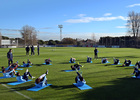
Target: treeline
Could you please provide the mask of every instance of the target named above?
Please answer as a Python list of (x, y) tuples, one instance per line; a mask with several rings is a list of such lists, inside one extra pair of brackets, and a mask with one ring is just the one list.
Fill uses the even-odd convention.
[(63, 38), (62, 41), (56, 40), (42, 41), (44, 40), (38, 40), (38, 43), (41, 45), (70, 45), (83, 46), (92, 46), (97, 44), (97, 42), (95, 40), (87, 39), (86, 40), (80, 39), (67, 38)]
[[(94, 40), (89, 39), (83, 40), (85, 39), (79, 39), (67, 38), (63, 38), (61, 41), (57, 40), (50, 40), (46, 41), (40, 40), (37, 41), (37, 44), (42, 45), (73, 45), (81, 47), (84, 46), (89, 46), (87, 47), (91, 46), (96, 45), (99, 43), (95, 41), (97, 40), (93, 39)], [(18, 44), (20, 45), (24, 45), (24, 41), (23, 38), (11, 38), (4, 36), (2, 36), (2, 40), (3, 39), (18, 40)]]

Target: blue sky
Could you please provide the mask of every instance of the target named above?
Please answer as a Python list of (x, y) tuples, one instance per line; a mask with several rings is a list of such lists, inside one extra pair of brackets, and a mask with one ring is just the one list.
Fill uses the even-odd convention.
[(24, 26), (27, 25), (34, 27), (38, 31), (38, 35), (37, 33), (39, 39), (47, 40), (51, 39), (56, 40), (60, 40), (60, 30), (57, 25), (63, 25), (62, 33), (62, 37), (80, 38), (83, 39), (92, 39), (93, 33), (97, 39), (102, 36), (122, 36), (126, 35), (127, 31), (126, 25), (128, 13), (132, 11), (134, 11), (138, 13), (140, 13), (140, 1), (138, 0), (1, 0), (0, 3), (0, 31), (2, 35), (12, 37), (21, 37), (19, 30)]

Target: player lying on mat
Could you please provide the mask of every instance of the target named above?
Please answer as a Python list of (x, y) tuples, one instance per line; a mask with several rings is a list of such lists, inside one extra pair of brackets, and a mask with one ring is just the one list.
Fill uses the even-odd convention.
[(26, 64), (23, 60), (23, 67), (28, 67), (32, 64), (31, 61), (30, 62), (28, 58), (27, 62)]
[(16, 70), (18, 66), (18, 64), (16, 63), (12, 63), (14, 64), (10, 64), (7, 68), (3, 67), (1, 67), (3, 71), (4, 70), (7, 71), (7, 70), (11, 71), (12, 69)]
[(34, 78), (36, 78), (32, 76), (28, 70), (28, 68), (25, 73), (21, 76), (19, 72), (18, 72), (14, 75), (18, 76), (16, 77), (17, 81), (22, 81), (23, 82), (28, 81), (28, 76), (29, 76), (33, 79)]
[(40, 77), (35, 80), (35, 85), (38, 87), (42, 87), (47, 85), (47, 80), (46, 75), (48, 74), (48, 70), (47, 69), (46, 73), (41, 75)]
[(84, 85), (86, 82), (82, 76), (82, 75), (78, 73), (78, 70), (76, 70), (77, 75), (75, 79), (75, 82), (79, 85)]
[(70, 62), (73, 63), (74, 63), (76, 59), (74, 58), (70, 58)]
[(91, 57), (87, 56), (87, 62), (89, 62), (90, 63), (92, 59)]
[(102, 61), (102, 63), (107, 63), (108, 62), (107, 58), (103, 58)]
[(136, 61), (135, 67), (136, 65), (139, 69), (140, 67), (140, 61), (139, 61), (137, 63)]
[(119, 62), (119, 59), (115, 59), (114, 57), (114, 63), (115, 65), (119, 64), (120, 60)]
[(75, 69), (79, 70), (81, 69), (79, 68), (83, 66), (79, 64), (79, 63), (77, 64), (71, 65), (71, 69), (73, 70), (77, 70)]
[(50, 62), (53, 62), (49, 59), (51, 58), (47, 59), (45, 59), (45, 64), (50, 64)]
[(130, 66), (131, 65), (131, 61), (129, 60), (127, 60), (125, 59), (123, 66)]
[(11, 68), (9, 70), (5, 70), (5, 68), (2, 69), (3, 76), (7, 78), (12, 77), (14, 76), (15, 70)]
[(139, 72), (138, 68), (135, 67), (134, 70), (133, 74), (135, 74), (136, 78), (139, 76), (140, 76), (140, 70)]

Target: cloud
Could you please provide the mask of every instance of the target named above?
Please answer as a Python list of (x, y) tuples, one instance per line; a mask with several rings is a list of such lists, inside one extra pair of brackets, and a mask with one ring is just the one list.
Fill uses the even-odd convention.
[(44, 27), (42, 28), (38, 28), (41, 29), (52, 29), (52, 27)]
[(77, 16), (82, 17), (86, 16), (86, 14), (80, 14)]
[(53, 34), (57, 34), (53, 32), (48, 32), (38, 31), (38, 34), (42, 35), (46, 34), (44, 35)]
[(126, 20), (129, 18), (121, 16), (111, 17), (101, 17), (97, 18), (91, 17), (86, 17), (85, 14), (80, 14), (79, 17), (81, 18), (77, 19), (69, 19), (64, 22), (71, 23), (88, 23), (94, 21), (108, 21), (120, 19), (122, 20)]
[(112, 13), (105, 13), (104, 16), (108, 16), (112, 15)]
[(119, 33), (95, 33), (95, 36), (99, 38), (102, 37), (110, 36), (111, 37), (116, 37), (125, 36), (127, 34), (125, 32), (121, 32)]
[[(115, 33), (101, 33), (89, 32), (63, 32), (62, 37), (65, 38), (71, 38), (75, 39), (78, 38), (86, 40), (87, 39), (93, 39), (93, 33), (94, 33), (96, 41), (97, 40), (99, 40), (101, 36), (102, 37), (108, 36), (112, 37), (115, 37), (124, 36), (127, 34), (125, 32)], [(49, 34), (44, 37), (43, 35), (38, 37), (41, 39), (44, 40), (50, 40), (51, 39), (56, 40), (60, 40), (60, 34), (59, 33), (55, 33), (53, 34)]]
[(116, 28), (126, 28), (126, 26), (116, 26)]
[(128, 5), (127, 7), (131, 7), (140, 6), (140, 2), (139, 4)]
[(0, 29), (2, 31), (21, 31), (18, 29)]
[(66, 37), (77, 38), (86, 39), (84, 40), (89, 39), (93, 39), (93, 33), (95, 37), (95, 39), (99, 40), (101, 36), (102, 37), (108, 36), (112, 37), (115, 37), (124, 36), (127, 34), (125, 32), (113, 33), (103, 33), (89, 32), (68, 32), (67, 34), (63, 34), (63, 38)]

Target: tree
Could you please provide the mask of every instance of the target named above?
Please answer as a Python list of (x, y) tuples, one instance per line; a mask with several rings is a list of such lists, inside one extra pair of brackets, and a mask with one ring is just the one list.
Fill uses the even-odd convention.
[(25, 26), (24, 25), (20, 31), (20, 32), (22, 36), (23, 41), (24, 39), (25, 46), (28, 45), (33, 45), (37, 43), (37, 32), (34, 27), (26, 25)]
[(92, 33), (92, 40), (96, 42), (96, 38), (94, 33)]
[(129, 34), (133, 36), (135, 38), (136, 36), (136, 38), (140, 36), (140, 13), (136, 13), (133, 11), (131, 12), (129, 12), (128, 17), (127, 25)]
[(55, 40), (56, 44), (59, 44), (61, 42), (59, 40)]
[(48, 43), (48, 41), (46, 41), (43, 43), (47, 45)]
[(48, 43), (48, 45), (56, 45), (56, 42), (52, 40), (49, 40)]
[(133, 40), (134, 40), (135, 47), (138, 47), (139, 38), (140, 34), (140, 13), (136, 13), (133, 11), (131, 12), (129, 12), (128, 17), (127, 25), (128, 29), (128, 33), (133, 36)]
[(38, 42), (41, 46), (42, 45), (45, 43), (43, 40), (38, 40)]
[(0, 32), (0, 34), (0, 47), (1, 45), (2, 36)]
[(9, 37), (3, 36), (2, 35), (2, 39), (11, 39)]
[(76, 40), (71, 38), (63, 38), (62, 40), (62, 44), (71, 44), (75, 45), (76, 44)]

